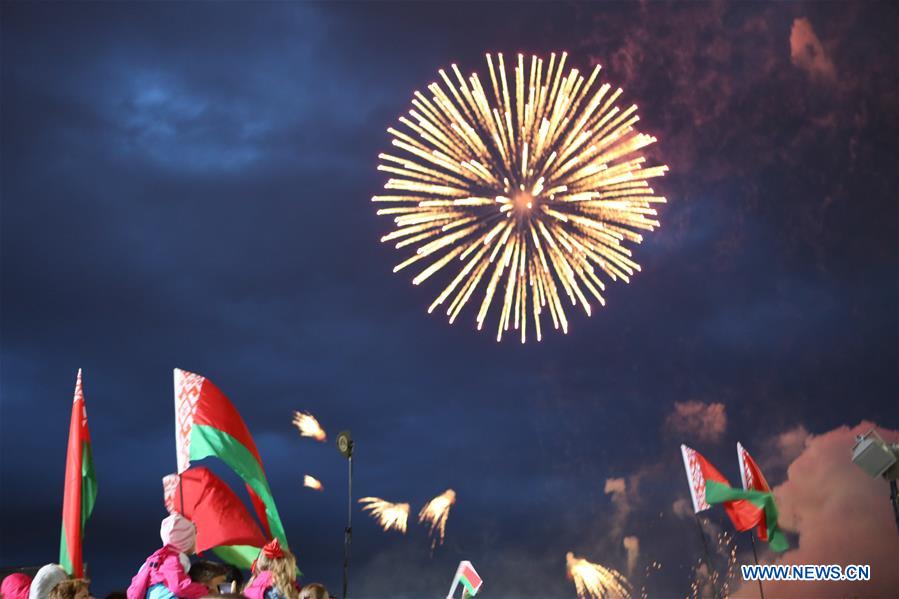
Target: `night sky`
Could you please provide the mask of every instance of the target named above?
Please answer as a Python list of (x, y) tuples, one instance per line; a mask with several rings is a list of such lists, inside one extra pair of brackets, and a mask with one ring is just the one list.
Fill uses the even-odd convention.
[[(888, 596), (899, 590), (899, 575), (877, 569), (899, 558), (886, 487), (848, 464), (852, 427), (899, 429), (899, 245), (899, 64), (897, 3), (542, 4), (2, 3), (2, 207), (0, 217), (0, 565), (37, 565), (58, 560), (65, 448), (75, 374), (82, 367), (99, 496), (84, 544), (95, 596), (123, 587), (158, 544), (158, 521), (165, 515), (160, 478), (175, 470), (172, 368), (205, 374), (233, 400), (256, 439), (291, 545), (308, 580), (340, 590), (347, 465), (331, 441), (345, 427), (357, 438), (354, 493), (421, 505), (450, 486), (458, 493), (443, 546), (430, 553), (425, 529), (410, 522), (409, 534), (382, 533), (370, 518), (355, 511), (350, 590), (353, 598), (444, 596), (459, 559), (470, 559), (486, 581), (485, 598), (574, 596), (564, 571), (566, 551), (629, 573), (624, 536), (640, 539), (628, 577), (655, 598), (688, 595), (700, 549), (678, 447), (682, 441), (704, 453), (733, 482), (740, 483), (733, 446), (739, 440), (754, 453), (777, 491), (792, 547), (837, 549), (801, 529), (810, 502), (790, 503), (805, 483), (825, 497), (841, 488), (865, 489), (873, 508), (846, 513), (880, 536), (881, 554), (797, 556), (798, 563), (874, 563), (875, 582), (852, 592)], [(445, 66), (484, 73), (484, 52), (539, 54), (565, 50), (582, 71), (601, 63), (601, 80), (624, 88), (623, 102), (639, 104), (642, 130), (660, 138), (648, 155), (672, 170), (652, 185), (670, 201), (661, 211), (662, 226), (634, 251), (643, 269), (629, 284), (610, 284), (605, 309), (573, 314), (568, 335), (551, 332), (538, 344), (476, 332), (471, 308), (453, 325), (425, 310), (442, 285), (412, 286), (406, 273), (392, 274), (400, 254), (378, 239), (390, 229), (369, 201), (385, 183), (376, 156), (390, 144), (386, 130)], [(297, 408), (315, 413), (330, 435), (327, 445), (300, 438), (289, 422)], [(719, 507), (708, 513), (707, 533), (731, 529)], [(837, 455), (821, 480), (804, 478), (806, 467)], [(323, 480), (322, 495), (301, 487), (306, 472)], [(741, 561), (747, 556), (748, 535), (736, 537)]]

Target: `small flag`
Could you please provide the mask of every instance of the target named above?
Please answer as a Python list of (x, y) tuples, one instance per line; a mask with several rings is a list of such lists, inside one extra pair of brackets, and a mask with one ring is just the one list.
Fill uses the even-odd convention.
[(60, 563), (69, 575), (78, 578), (84, 577), (82, 548), (85, 525), (92, 512), (97, 494), (97, 482), (93, 466), (91, 444), (82, 384), (82, 374), (79, 368), (77, 376), (70, 421), (64, 489), (62, 530), (60, 552)]
[(464, 588), (463, 592), (463, 596), (474, 597), (482, 586), (483, 581), (473, 567), (470, 561), (462, 561), (459, 565), (449, 593), (446, 599), (452, 599), (456, 589), (461, 581)]

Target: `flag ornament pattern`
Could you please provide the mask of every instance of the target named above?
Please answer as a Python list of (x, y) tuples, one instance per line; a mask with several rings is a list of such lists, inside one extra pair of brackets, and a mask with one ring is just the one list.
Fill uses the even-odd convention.
[(286, 536), (265, 473), (260, 455), (246, 425), (229, 399), (208, 379), (200, 375), (179, 369), (174, 369), (174, 385), (176, 424), (176, 446), (179, 474), (188, 469), (192, 461), (214, 456), (221, 459), (241, 477), (247, 486), (251, 501), (268, 537), (275, 537), (287, 548)]
[(681, 449), (691, 494), (695, 514), (708, 509), (712, 506), (705, 500), (705, 482), (700, 461), (701, 456), (694, 450), (682, 444)]
[(82, 382), (82, 372), (80, 368), (77, 374), (70, 423), (66, 462), (60, 554), (60, 563), (69, 575), (79, 578), (84, 576), (83, 558), (82, 549), (85, 525), (93, 510), (97, 494), (97, 483), (93, 465), (91, 446)]

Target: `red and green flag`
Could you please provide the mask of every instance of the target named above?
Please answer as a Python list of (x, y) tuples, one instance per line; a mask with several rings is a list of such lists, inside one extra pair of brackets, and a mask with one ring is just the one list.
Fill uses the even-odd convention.
[(166, 507), (170, 513), (177, 512), (191, 520), (197, 528), (196, 551), (200, 552), (212, 550), (223, 559), (248, 570), (267, 539), (242, 502), (226, 483), (205, 467), (192, 467), (179, 475), (174, 474), (163, 477), (164, 499)]
[(84, 569), (82, 549), (85, 525), (92, 512), (97, 494), (97, 481), (94, 472), (88, 423), (82, 384), (82, 373), (79, 368), (77, 376), (71, 415), (67, 451), (63, 506), (63, 515), (60, 550), (60, 563), (69, 575), (78, 578), (84, 577)]
[(447, 599), (451, 599), (460, 583), (463, 585), (463, 597), (474, 597), (482, 586), (483, 582), (481, 578), (475, 570), (470, 561), (461, 561), (458, 567)]
[(700, 513), (715, 504), (722, 504), (737, 531), (745, 531), (761, 526), (765, 527), (767, 539), (771, 548), (776, 551), (784, 551), (788, 546), (785, 536), (777, 527), (777, 512), (772, 493), (755, 490), (742, 490), (732, 488), (726, 478), (698, 452), (682, 444), (681, 447), (695, 512)]
[[(776, 551), (784, 551), (788, 546), (785, 536), (777, 527), (778, 512), (772, 491), (759, 467), (746, 449), (738, 441), (737, 450), (743, 491), (753, 491), (754, 493), (740, 497), (748, 500), (765, 513), (756, 515), (757, 520), (756, 533), (760, 540), (768, 541), (772, 549)], [(732, 495), (725, 490), (725, 496)], [(712, 493), (717, 497), (719, 493)]]
[(178, 474), (185, 472), (193, 460), (200, 460), (207, 457), (218, 457), (238, 474), (245, 483), (255, 510), (262, 524), (267, 537), (277, 538), (283, 546), (287, 547), (285, 532), (268, 483), (260, 455), (245, 423), (231, 402), (211, 381), (200, 375), (179, 369), (174, 369), (174, 381)]

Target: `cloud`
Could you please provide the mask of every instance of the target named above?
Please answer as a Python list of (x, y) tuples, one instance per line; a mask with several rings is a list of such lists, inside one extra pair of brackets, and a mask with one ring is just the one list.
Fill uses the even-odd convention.
[(777, 435), (774, 440), (775, 453), (766, 460), (766, 464), (773, 466), (785, 466), (791, 463), (804, 451), (811, 436), (809, 432), (804, 426), (800, 424), (794, 428)]
[[(870, 564), (872, 578), (871, 582), (765, 582), (766, 596), (771, 598), (804, 596), (827, 597), (861, 596), (872, 597), (894, 597), (899, 584), (899, 571), (895, 566), (899, 561), (899, 537), (896, 533), (885, 480), (870, 478), (850, 461), (850, 452), (856, 436), (876, 426), (869, 422), (863, 422), (853, 428), (843, 426), (823, 434), (806, 437), (801, 452), (787, 469), (787, 481), (774, 488), (780, 514), (780, 524), (785, 530), (797, 533), (799, 538), (795, 547), (768, 562), (784, 564)], [(889, 442), (899, 442), (899, 431), (878, 428), (878, 432)], [(778, 437), (790, 441), (800, 437), (801, 426)]]
[(673, 514), (681, 518), (691, 517), (694, 513), (691, 503), (688, 499), (681, 497), (674, 501), (672, 505), (672, 510)]
[(831, 81), (837, 77), (834, 65), (824, 49), (811, 24), (806, 17), (794, 19), (790, 35), (791, 60), (794, 65), (808, 72), (813, 79)]
[(622, 544), (627, 553), (627, 568), (628, 576), (632, 576), (638, 559), (640, 554), (640, 545), (639, 538), (635, 536), (627, 536), (623, 539)]
[(721, 403), (713, 403), (709, 404), (699, 401), (689, 401), (685, 402), (675, 402), (674, 411), (669, 414), (665, 421), (665, 428), (670, 432), (687, 437), (692, 440), (715, 442), (719, 441), (726, 429), (727, 421), (725, 406)]

